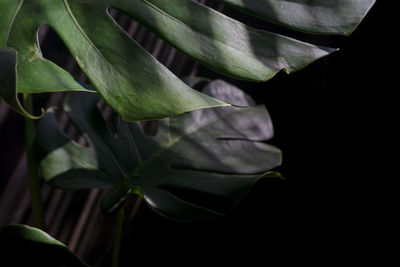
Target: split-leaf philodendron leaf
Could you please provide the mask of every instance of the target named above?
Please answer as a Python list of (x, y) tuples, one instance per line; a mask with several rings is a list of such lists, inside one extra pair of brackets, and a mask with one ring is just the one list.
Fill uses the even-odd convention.
[(52, 267), (56, 266), (75, 267), (88, 267), (88, 265), (84, 263), (67, 248), (64, 244), (53, 238), (46, 233), (39, 229), (24, 225), (9, 225), (0, 229), (0, 243), (1, 261), (4, 266), (29, 266)]
[[(108, 10), (114, 8), (124, 13), (133, 19), (146, 26), (165, 40), (194, 59), (214, 70), (235, 78), (257, 81), (265, 81), (272, 77), (279, 71), (293, 72), (305, 66), (311, 62), (330, 53), (333, 49), (314, 45), (270, 32), (253, 29), (210, 8), (191, 0), (4, 0), (0, 0), (0, 81), (0, 94), (16, 110), (22, 114), (26, 114), (14, 96), (18, 93), (34, 93), (64, 91), (86, 91), (67, 72), (50, 61), (43, 58), (37, 39), (38, 28), (45, 23), (54, 29), (66, 45), (77, 62), (101, 96), (126, 120), (141, 120), (161, 118), (199, 109), (227, 105), (227, 104), (199, 93), (187, 86), (127, 35), (123, 31), (109, 15)], [(371, 0), (287, 0), (283, 1), (269, 0), (219, 0), (272, 21), (295, 29), (309, 32), (333, 34), (348, 34), (355, 28), (375, 1)], [(2, 59), (11, 57), (10, 52), (17, 62)]]
[(263, 19), (291, 28), (298, 31), (316, 34), (329, 34), (348, 35), (352, 33), (375, 2), (375, 0), (216, 0), (225, 3)]
[(179, 116), (157, 121), (157, 130), (154, 136), (145, 135), (140, 123), (114, 120), (115, 135), (104, 121), (96, 105), (99, 99), (97, 95), (86, 93), (71, 93), (63, 106), (77, 130), (86, 138), (89, 146), (85, 147), (78, 144), (60, 130), (53, 113), (49, 112), (39, 123), (36, 143), (39, 149), (41, 171), (45, 180), (54, 186), (65, 189), (99, 188), (112, 189), (102, 202), (102, 210), (106, 213), (116, 211), (130, 193), (136, 193), (142, 197), (152, 209), (166, 217), (178, 220), (196, 220), (220, 215), (221, 211), (211, 203), (204, 206), (188, 195), (196, 196), (200, 193), (228, 201), (227, 211), (242, 198), (252, 185), (260, 178), (279, 176), (269, 170), (281, 164), (281, 150), (263, 142), (273, 136), (273, 130), (271, 120), (264, 105), (255, 105), (251, 98), (235, 87), (225, 82), (218, 80), (208, 84), (202, 92), (240, 106), (250, 105), (246, 108), (228, 107), (199, 110)]

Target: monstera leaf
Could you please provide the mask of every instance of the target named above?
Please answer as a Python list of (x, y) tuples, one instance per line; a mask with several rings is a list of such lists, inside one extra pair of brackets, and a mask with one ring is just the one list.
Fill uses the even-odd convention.
[(115, 135), (107, 126), (96, 105), (99, 99), (96, 94), (80, 93), (71, 93), (64, 107), (73, 123), (86, 139), (89, 145), (85, 147), (78, 144), (65, 135), (58, 127), (53, 113), (49, 113), (39, 122), (37, 142), (39, 148), (41, 172), (45, 180), (54, 186), (65, 189), (99, 188), (112, 189), (102, 202), (102, 210), (107, 213), (116, 211), (130, 193), (135, 193), (143, 197), (149, 206), (166, 217), (178, 220), (194, 220), (221, 215), (220, 206), (216, 208), (212, 202), (202, 206), (203, 202), (199, 203), (192, 197), (197, 195), (215, 197), (227, 200), (228, 210), (245, 195), (247, 191), (260, 177), (277, 176), (269, 170), (279, 165), (281, 161), (281, 150), (262, 142), (272, 137), (273, 130), (270, 118), (265, 106), (256, 104), (239, 89), (222, 81), (218, 80), (208, 84), (202, 92), (242, 106), (251, 105), (247, 108), (229, 107), (201, 110), (158, 121), (155, 136), (147, 136), (139, 123), (114, 120)]
[(352, 33), (375, 2), (375, 0), (283, 0), (216, 0), (225, 3), (263, 19), (291, 28), (298, 31), (317, 34), (331, 34), (348, 35)]
[[(19, 93), (34, 93), (64, 91), (86, 91), (66, 71), (49, 61), (43, 58), (37, 39), (38, 28), (45, 23), (54, 29), (66, 45), (99, 94), (126, 120), (141, 120), (161, 118), (203, 108), (228, 105), (199, 93), (187, 86), (134, 41), (123, 32), (110, 16), (108, 12), (111, 7), (119, 10), (150, 29), (175, 47), (212, 69), (232, 77), (256, 81), (265, 81), (272, 77), (279, 71), (293, 72), (305, 66), (311, 62), (332, 52), (334, 49), (316, 46), (274, 33), (253, 29), (210, 8), (191, 0), (38, 0), (22, 1), (0, 0), (0, 59), (8, 58), (0, 62), (0, 93), (11, 106), (22, 114), (26, 114), (15, 96)], [(374, 0), (347, 0), (323, 1), (295, 0), (287, 1), (259, 0), (223, 0), (225, 2), (273, 21), (301, 30), (320, 33), (339, 34), (351, 32), (373, 4)]]
[(1, 261), (8, 266), (36, 266), (47, 267), (62, 266), (85, 267), (89, 266), (84, 263), (67, 248), (64, 244), (53, 238), (41, 230), (25, 225), (10, 225), (3, 227), (0, 231), (0, 241)]

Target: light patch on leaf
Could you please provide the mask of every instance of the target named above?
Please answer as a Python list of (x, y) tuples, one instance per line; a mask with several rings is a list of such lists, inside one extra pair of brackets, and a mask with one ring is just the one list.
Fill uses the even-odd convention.
[(33, 55), (29, 57), (28, 61), (31, 62), (39, 58), (43, 58), (43, 56), (39, 47), (35, 44), (32, 46), (30, 46), (29, 51), (30, 55), (31, 54)]
[(85, 66), (84, 61), (83, 61), (77, 56), (76, 55), (75, 59), (78, 64), (81, 68), (84, 68)]

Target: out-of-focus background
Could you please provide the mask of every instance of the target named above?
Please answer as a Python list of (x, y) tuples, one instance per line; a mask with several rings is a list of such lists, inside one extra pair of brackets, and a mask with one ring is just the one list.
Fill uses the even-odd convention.
[[(247, 266), (266, 265), (272, 261), (284, 263), (289, 260), (307, 263), (341, 262), (346, 256), (355, 255), (355, 248), (369, 243), (371, 237), (370, 224), (374, 216), (372, 211), (376, 209), (379, 187), (370, 188), (370, 177), (374, 176), (377, 185), (382, 184), (384, 176), (375, 169), (385, 169), (384, 161), (387, 156), (382, 149), (386, 109), (389, 110), (390, 91), (396, 89), (388, 81), (386, 71), (392, 55), (385, 40), (387, 36), (383, 30), (385, 17), (382, 1), (378, 1), (356, 31), (350, 37), (332, 36), (310, 36), (286, 30), (285, 34), (322, 45), (341, 48), (337, 52), (312, 64), (299, 72), (289, 75), (281, 73), (266, 83), (256, 83), (234, 80), (212, 72), (191, 60), (156, 37), (145, 28), (112, 10), (115, 20), (136, 40), (178, 76), (196, 75), (223, 79), (245, 90), (258, 102), (266, 104), (274, 123), (275, 137), (268, 142), (283, 150), (283, 165), (275, 170), (282, 172), (286, 180), (262, 180), (255, 185), (243, 202), (224, 218), (206, 222), (182, 223), (169, 221), (154, 213), (136, 199), (130, 199), (122, 246), (122, 266), (138, 266), (142, 264), (177, 263), (229, 264), (245, 260)], [(49, 233), (68, 245), (72, 250), (93, 266), (109, 266), (113, 217), (103, 217), (97, 205), (104, 193), (98, 190), (68, 191), (55, 190), (44, 184), (43, 194)], [(31, 223), (24, 150), (23, 119), (0, 101), (0, 226), (12, 223)], [(68, 70), (84, 82), (88, 81), (55, 33), (50, 28), (42, 27), (39, 34), (43, 55)], [(239, 13), (232, 9), (212, 1), (200, 1), (257, 28), (279, 31), (283, 29)], [(59, 104), (65, 94), (35, 95), (36, 108)], [(70, 124), (64, 119), (64, 128), (69, 131)]]

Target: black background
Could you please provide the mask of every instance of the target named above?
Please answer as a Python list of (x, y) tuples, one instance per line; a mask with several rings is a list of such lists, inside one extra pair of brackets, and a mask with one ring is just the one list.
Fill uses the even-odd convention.
[[(387, 184), (388, 176), (383, 174), (388, 165), (389, 155), (383, 150), (388, 134), (385, 126), (389, 116), (390, 99), (395, 86), (389, 82), (390, 58), (392, 54), (388, 49), (388, 28), (382, 2), (378, 1), (356, 31), (349, 37), (330, 36), (322, 38), (322, 44), (341, 48), (337, 52), (312, 64), (303, 70), (290, 75), (280, 73), (273, 79), (265, 83), (252, 83), (230, 80), (239, 87), (244, 88), (259, 102), (266, 104), (274, 123), (275, 136), (271, 143), (283, 150), (283, 165), (278, 169), (286, 180), (262, 180), (256, 184), (247, 197), (236, 209), (225, 218), (210, 222), (192, 223), (177, 223), (165, 220), (143, 206), (128, 236), (122, 254), (126, 262), (149, 263), (160, 262), (177, 263), (230, 264), (243, 261), (249, 266), (289, 262), (327, 264), (327, 263), (358, 262), (359, 258), (370, 259), (377, 252), (369, 249), (375, 246), (377, 212), (380, 208), (379, 196), (382, 186)], [(203, 71), (208, 75), (220, 76)]]
[[(365, 19), (353, 34), (348, 37), (314, 37), (313, 41), (325, 46), (340, 47), (339, 51), (312, 64), (299, 72), (289, 75), (280, 73), (273, 79), (265, 83), (255, 83), (233, 80), (201, 68), (198, 74), (213, 78), (222, 78), (246, 90), (257, 102), (266, 104), (274, 123), (275, 137), (269, 142), (283, 151), (283, 165), (276, 170), (281, 172), (285, 180), (261, 180), (253, 188), (245, 199), (226, 217), (212, 221), (191, 223), (179, 223), (166, 220), (142, 205), (133, 224), (125, 227), (121, 254), (122, 266), (139, 266), (145, 264), (230, 264), (244, 262), (249, 266), (291, 262), (307, 264), (320, 264), (349, 262), (372, 257), (376, 254), (374, 239), (381, 231), (375, 221), (382, 221), (385, 202), (381, 201), (381, 192), (393, 177), (383, 172), (389, 168), (393, 144), (389, 139), (389, 122), (393, 124), (394, 93), (397, 85), (390, 73), (396, 50), (390, 48), (395, 42), (389, 39), (395, 32), (384, 11), (383, 1), (378, 0)], [(7, 158), (2, 159), (1, 167), (10, 165), (18, 151), (13, 150), (14, 144), (3, 141), (2, 147), (9, 152)], [(23, 137), (22, 124), (12, 132), (1, 132), (2, 140), (7, 140), (11, 135)], [(247, 23), (262, 28), (264, 24), (256, 20), (249, 19)], [(308, 37), (289, 31), (288, 34), (301, 39)], [(4, 178), (12, 170), (2, 167)]]

